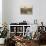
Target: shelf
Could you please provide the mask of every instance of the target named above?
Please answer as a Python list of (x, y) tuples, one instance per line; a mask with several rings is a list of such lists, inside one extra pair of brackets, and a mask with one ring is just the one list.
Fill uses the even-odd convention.
[[(22, 32), (15, 32), (18, 33), (24, 33)], [(12, 33), (16, 33), (14, 32), (9, 32)]]
[[(14, 34), (14, 33), (17, 33), (19, 35), (19, 34), (22, 34), (24, 37), (26, 33), (25, 31), (27, 27), (30, 27), (31, 25), (9, 25), (9, 27), (12, 27), (10, 28), (10, 33), (13, 33)], [(14, 29), (16, 32), (14, 32)], [(19, 30), (21, 30), (20, 32)], [(11, 32), (12, 30), (13, 32)], [(15, 27), (15, 28), (14, 28)], [(19, 27), (20, 27), (20, 28)], [(13, 28), (13, 29), (12, 29)]]
[(15, 32), (18, 33), (24, 33), (22, 32)]
[(12, 33), (16, 33), (14, 32), (9, 32)]
[(32, 26), (30, 25), (8, 25), (11, 26)]

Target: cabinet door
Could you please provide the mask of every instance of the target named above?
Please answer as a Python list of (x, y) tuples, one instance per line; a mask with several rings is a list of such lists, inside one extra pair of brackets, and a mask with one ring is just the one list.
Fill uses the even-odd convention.
[(10, 32), (14, 32), (14, 26), (10, 26)]
[(23, 32), (23, 26), (17, 26), (17, 32)]
[(17, 26), (17, 30), (16, 35), (21, 35), (19, 34), (23, 35), (23, 26)]
[(26, 29), (31, 26), (24, 26), (24, 36), (26, 36)]

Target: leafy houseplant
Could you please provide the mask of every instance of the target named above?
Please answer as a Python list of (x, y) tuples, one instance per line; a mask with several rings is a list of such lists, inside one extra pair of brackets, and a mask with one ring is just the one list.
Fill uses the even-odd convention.
[(4, 30), (0, 31), (0, 44), (4, 44), (5, 38), (7, 38), (8, 29), (7, 28), (7, 24), (5, 23), (4, 22), (3, 27), (2, 29)]
[(0, 38), (6, 38), (7, 36), (8, 31), (6, 22), (3, 26), (3, 30), (4, 31), (0, 32), (1, 33)]

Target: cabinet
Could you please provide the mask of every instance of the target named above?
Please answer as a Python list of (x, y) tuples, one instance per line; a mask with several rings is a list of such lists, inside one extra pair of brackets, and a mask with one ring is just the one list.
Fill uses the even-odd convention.
[(27, 27), (30, 27), (30, 33), (32, 31), (36, 32), (38, 25), (36, 24), (32, 24), (30, 25), (9, 25), (9, 30), (10, 30), (8, 35), (10, 36), (15, 35), (20, 35), (20, 34), (25, 37), (25, 35), (27, 32), (26, 33), (27, 29), (26, 31)]
[(26, 28), (32, 26), (30, 25), (9, 25), (10, 32), (10, 36), (15, 35), (19, 35), (22, 34), (20, 35), (25, 36), (26, 32)]

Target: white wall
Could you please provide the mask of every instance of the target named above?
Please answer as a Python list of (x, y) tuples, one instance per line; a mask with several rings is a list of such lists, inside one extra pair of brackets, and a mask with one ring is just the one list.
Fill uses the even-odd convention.
[(8, 24), (8, 20), (7, 9), (7, 4), (6, 0), (2, 0), (2, 23), (7, 22)]
[[(11, 3), (13, 5), (11, 7), (12, 7), (12, 13), (11, 16), (9, 17), (12, 20), (8, 22), (22, 22), (23, 20), (26, 20), (28, 23), (31, 23), (34, 22), (34, 19), (37, 19), (37, 17), (35, 17), (39, 15), (39, 6), (38, 6), (38, 1), (36, 0), (34, 1), (34, 0), (12, 0)], [(26, 4), (26, 3), (32, 5), (33, 8), (33, 14), (32, 15), (22, 15), (20, 14), (20, 8), (21, 8), (21, 5)], [(11, 17), (11, 18), (10, 17)], [(15, 21), (14, 21), (15, 20)]]
[(0, 0), (0, 27), (2, 27), (2, 0)]
[[(37, 0), (33, 1), (35, 0), (4, 0), (5, 4), (4, 2), (4, 10), (5, 8), (4, 13), (5, 17), (3, 16), (4, 19), (2, 19), (9, 23), (16, 22), (23, 22), (21, 21), (25, 20), (30, 24), (34, 22), (34, 19), (37, 19), (39, 15), (39, 1)], [(32, 5), (33, 9), (33, 14), (31, 15), (21, 15), (20, 13), (20, 9), (23, 4), (27, 4)]]
[(40, 0), (39, 3), (39, 11), (40, 9), (39, 14), (40, 21), (43, 21), (45, 26), (46, 24), (46, 0)]
[[(3, 16), (4, 14), (3, 18), (5, 19), (2, 19), (8, 23), (16, 22), (20, 22), (24, 20), (26, 20), (29, 24), (34, 23), (34, 19), (37, 19), (39, 25), (42, 20), (46, 26), (45, 22), (46, 24), (46, 0), (4, 0), (4, 10), (3, 14), (4, 12)], [(33, 14), (31, 15), (21, 15), (20, 13), (20, 9), (22, 4), (27, 4), (25, 3), (31, 4), (33, 8)], [(5, 16), (5, 17), (4, 18), (4, 16)]]

